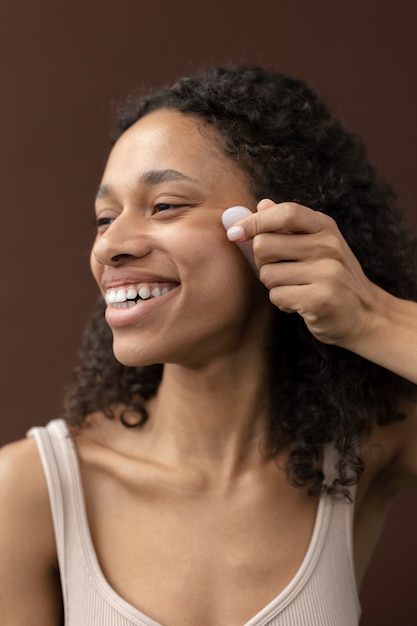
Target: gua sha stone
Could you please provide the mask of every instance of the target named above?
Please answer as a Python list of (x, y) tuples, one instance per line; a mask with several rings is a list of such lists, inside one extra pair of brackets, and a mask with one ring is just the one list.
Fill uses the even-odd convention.
[[(253, 214), (248, 208), (241, 206), (236, 206), (226, 209), (222, 215), (222, 222), (226, 231), (237, 222)], [(248, 241), (244, 242), (235, 242), (249, 263), (258, 278), (259, 272), (254, 260), (252, 241)]]

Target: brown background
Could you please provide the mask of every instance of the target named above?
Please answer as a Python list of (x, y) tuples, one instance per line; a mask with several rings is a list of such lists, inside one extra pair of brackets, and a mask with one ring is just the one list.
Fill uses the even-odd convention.
[[(415, 33), (417, 10), (415, 0), (367, 0), (348, 2), (333, 0), (259, 0), (255, 3), (148, 0), (122, 0), (107, 6), (103, 1), (0, 0), (0, 98), (1, 220), (0, 236), (2, 305), (1, 312), (1, 397), (0, 444), (23, 435), (30, 425), (44, 423), (57, 414), (63, 389), (76, 356), (80, 333), (96, 293), (86, 265), (92, 236), (92, 201), (108, 147), (109, 105), (136, 82), (155, 85), (205, 65), (230, 61), (260, 63), (294, 74), (310, 82), (367, 142), (372, 159), (398, 190), (413, 228), (417, 221), (417, 195), (414, 189), (417, 97), (415, 67), (417, 44)], [(405, 493), (395, 504), (363, 589), (363, 626), (416, 626), (416, 541), (412, 531), (417, 527), (416, 496)]]

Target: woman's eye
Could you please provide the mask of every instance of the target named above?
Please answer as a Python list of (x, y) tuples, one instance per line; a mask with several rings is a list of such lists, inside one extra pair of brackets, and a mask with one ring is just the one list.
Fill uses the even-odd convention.
[(95, 224), (97, 228), (97, 229), (101, 229), (110, 225), (111, 225), (114, 220), (114, 218), (112, 217), (100, 217), (102, 218), (98, 218), (95, 220)]
[(179, 208), (185, 206), (180, 204), (166, 203), (158, 203), (154, 205), (155, 212), (162, 212), (171, 209)]

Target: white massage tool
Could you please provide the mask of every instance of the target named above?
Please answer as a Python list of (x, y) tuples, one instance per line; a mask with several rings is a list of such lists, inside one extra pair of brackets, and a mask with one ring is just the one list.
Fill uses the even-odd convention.
[[(222, 216), (222, 222), (226, 231), (237, 222), (253, 214), (248, 208), (241, 206), (235, 206), (225, 210)], [(242, 242), (236, 242), (237, 247), (238, 246), (257, 276), (259, 275), (259, 271), (255, 263), (253, 253), (252, 241)]]

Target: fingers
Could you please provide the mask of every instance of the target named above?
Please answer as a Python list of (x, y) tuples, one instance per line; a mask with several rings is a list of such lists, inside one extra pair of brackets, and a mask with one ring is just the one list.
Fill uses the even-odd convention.
[(302, 316), (308, 328), (315, 338), (323, 342), (344, 346), (358, 335), (358, 330), (364, 327), (364, 321), (373, 307), (372, 286), (339, 230), (336, 223), (330, 216), (295, 203), (275, 203), (266, 199), (258, 203), (257, 212), (235, 223), (227, 232), (229, 240), (239, 243), (252, 243), (254, 256), (259, 272), (259, 278), (268, 290), (271, 302), (283, 311), (297, 313)]
[(296, 262), (281, 262), (279, 263), (267, 263), (261, 266), (260, 275), (260, 279), (267, 289), (270, 290), (278, 286), (304, 285), (314, 282), (315, 271), (311, 263), (306, 262), (302, 263)]
[(314, 242), (309, 235), (275, 234), (277, 233), (263, 233), (256, 236), (253, 240), (253, 251), (259, 265), (283, 261), (300, 261), (315, 255)]
[[(337, 316), (340, 320), (342, 316), (338, 310), (339, 306), (333, 302), (333, 294), (329, 285), (325, 284), (316, 285), (312, 284), (298, 285), (272, 287), (269, 292), (270, 301), (283, 312), (292, 313), (297, 313), (302, 317), (308, 326), (315, 323), (326, 324)], [(343, 321), (343, 329), (346, 325), (344, 319)]]
[(330, 259), (340, 259), (344, 257), (346, 253), (346, 246), (342, 238), (336, 233), (323, 231), (320, 233), (309, 234), (277, 233), (263, 233), (256, 236), (253, 240), (253, 251), (258, 265), (269, 263), (284, 261), (302, 261), (308, 259), (314, 260), (323, 258)]
[(269, 263), (262, 266), (260, 272), (260, 278), (262, 282), (270, 291), (281, 287), (296, 287), (310, 285), (315, 285), (317, 290), (319, 285), (323, 285), (327, 291), (334, 293), (340, 288), (347, 288), (347, 274), (345, 269), (342, 264), (337, 261), (325, 259), (319, 260), (309, 260), (302, 262)]
[(300, 261), (326, 258), (339, 260), (345, 257), (346, 253), (344, 241), (334, 220), (326, 215), (295, 203), (285, 203), (275, 204), (271, 200), (265, 199), (258, 204), (257, 212), (235, 222), (227, 232), (228, 238), (240, 245), (245, 245), (251, 241), (253, 245), (253, 252), (257, 267), (261, 268), (267, 264), (285, 261)]
[(331, 218), (311, 209), (295, 203), (285, 203), (275, 204), (270, 200), (264, 199), (259, 203), (257, 212), (235, 224), (227, 231), (228, 238), (232, 241), (245, 241), (263, 233), (279, 232), (302, 233), (316, 233), (321, 231)]

